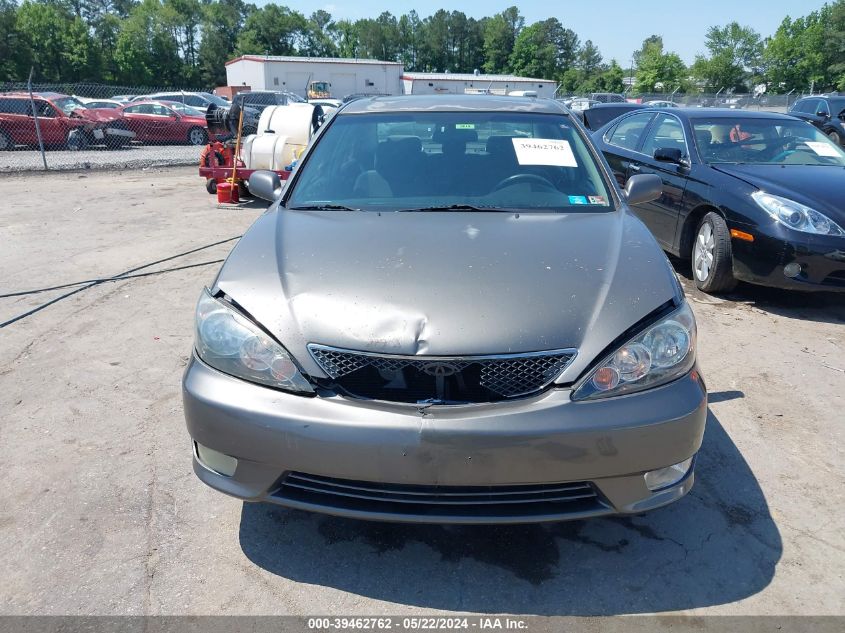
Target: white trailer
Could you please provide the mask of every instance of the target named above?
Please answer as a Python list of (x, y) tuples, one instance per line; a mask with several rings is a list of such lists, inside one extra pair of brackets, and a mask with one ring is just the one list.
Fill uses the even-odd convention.
[(404, 72), (401, 77), (404, 94), (484, 94), (507, 95), (514, 92), (533, 93), (539, 97), (554, 97), (557, 87), (557, 83), (551, 80), (507, 75), (494, 75), (462, 73), (436, 73)]
[(226, 62), (227, 82), (229, 86), (248, 86), (253, 90), (289, 91), (305, 97), (309, 81), (326, 81), (330, 83), (332, 97), (339, 98), (355, 93), (396, 95), (402, 93), (401, 77), (403, 68), (402, 63), (364, 59), (320, 58), (276, 56), (245, 55)]

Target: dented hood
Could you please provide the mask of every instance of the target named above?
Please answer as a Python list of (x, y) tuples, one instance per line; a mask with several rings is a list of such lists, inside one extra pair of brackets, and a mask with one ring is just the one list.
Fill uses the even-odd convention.
[(72, 115), (96, 123), (106, 123), (123, 118), (122, 114), (114, 109), (102, 108), (88, 109), (81, 109), (81, 108), (74, 111)]
[(575, 376), (622, 332), (675, 296), (677, 286), (670, 265), (647, 229), (629, 212), (584, 213), (400, 212), (289, 211), (281, 209), (262, 215), (234, 248), (221, 271), (215, 284), (279, 339), (311, 375), (323, 375), (305, 349), (310, 342), (350, 349), (393, 354), (442, 356), (507, 353), (577, 348), (580, 353), (563, 378)]

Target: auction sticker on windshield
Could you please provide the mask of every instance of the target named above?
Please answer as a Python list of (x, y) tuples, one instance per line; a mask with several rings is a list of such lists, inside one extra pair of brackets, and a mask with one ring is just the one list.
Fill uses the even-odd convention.
[(810, 147), (816, 154), (821, 156), (836, 157), (840, 156), (835, 147), (823, 142), (805, 141), (806, 145)]
[(513, 138), (512, 140), (519, 165), (536, 165), (570, 167), (577, 167), (577, 162), (569, 142), (565, 140), (555, 139), (527, 138)]

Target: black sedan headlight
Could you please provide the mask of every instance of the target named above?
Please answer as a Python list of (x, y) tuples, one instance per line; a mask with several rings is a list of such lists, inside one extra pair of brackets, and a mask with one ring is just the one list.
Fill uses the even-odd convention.
[(696, 326), (695, 317), (685, 301), (681, 306), (624, 344), (606, 358), (573, 389), (572, 400), (582, 400), (602, 398), (636, 392), (656, 387), (679, 378), (691, 370), (695, 362)]
[(822, 235), (845, 236), (845, 231), (835, 222), (823, 214), (811, 208), (792, 200), (762, 191), (756, 191), (750, 195), (754, 201), (778, 222), (792, 229), (803, 232)]

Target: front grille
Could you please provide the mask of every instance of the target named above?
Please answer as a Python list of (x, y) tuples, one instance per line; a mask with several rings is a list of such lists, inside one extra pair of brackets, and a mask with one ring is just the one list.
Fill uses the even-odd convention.
[(282, 502), (290, 501), (360, 512), (405, 515), (457, 517), (488, 516), (531, 516), (554, 515), (594, 511), (605, 507), (591, 483), (585, 482), (483, 486), (447, 486), (379, 483), (334, 478), (289, 471), (283, 479), (280, 488), (272, 495)]
[(577, 351), (572, 349), (520, 354), (461, 357), (406, 356), (384, 355), (340, 349), (309, 343), (308, 348), (315, 361), (343, 392), (354, 397), (399, 402), (452, 404), (496, 401), (532, 394), (540, 391), (552, 383), (575, 357)]

